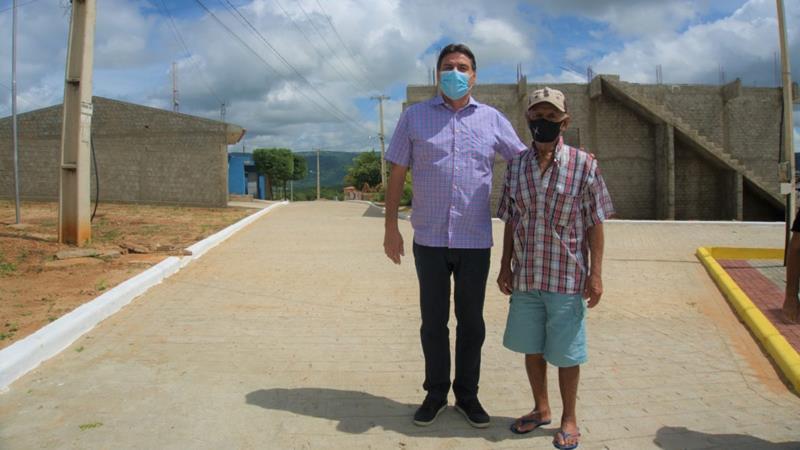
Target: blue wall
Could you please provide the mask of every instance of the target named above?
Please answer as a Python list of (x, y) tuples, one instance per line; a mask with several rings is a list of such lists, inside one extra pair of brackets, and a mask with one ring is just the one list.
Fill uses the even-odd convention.
[(229, 193), (241, 195), (252, 194), (254, 198), (265, 199), (265, 182), (263, 174), (258, 177), (258, 187), (257, 192), (247, 192), (247, 177), (248, 173), (256, 171), (252, 154), (248, 153), (234, 152), (228, 154), (229, 171), (228, 175), (229, 185)]

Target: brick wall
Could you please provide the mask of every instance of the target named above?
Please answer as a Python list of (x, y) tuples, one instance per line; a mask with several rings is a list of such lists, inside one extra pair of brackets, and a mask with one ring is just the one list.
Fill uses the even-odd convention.
[[(200, 206), (225, 206), (227, 202), (227, 133), (231, 126), (224, 123), (118, 101), (94, 97), (93, 137), (100, 183), (100, 201), (180, 204)], [(58, 200), (61, 121), (61, 105), (18, 115), (19, 143), (20, 190), (22, 199)], [(13, 198), (13, 164), (11, 144), (11, 119), (5, 118), (0, 122), (0, 197)], [(95, 179), (92, 171), (92, 200), (95, 195)]]

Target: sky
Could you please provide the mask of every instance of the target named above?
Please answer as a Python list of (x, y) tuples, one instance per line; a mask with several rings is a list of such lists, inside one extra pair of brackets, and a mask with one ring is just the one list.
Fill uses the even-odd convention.
[[(440, 48), (453, 41), (468, 44), (476, 54), (478, 83), (516, 83), (516, 67), (520, 63), (529, 82), (585, 82), (588, 68), (594, 73), (619, 74), (625, 82), (656, 83), (656, 66), (661, 66), (663, 83), (715, 84), (740, 78), (745, 86), (775, 86), (780, 83), (778, 33), (775, 0), (524, 0), (97, 0), (93, 95), (172, 110), (172, 67), (175, 62), (181, 112), (219, 120), (225, 103), (225, 119), (249, 130), (235, 150), (285, 146), (299, 152), (317, 148), (348, 151), (378, 150), (378, 102), (371, 97), (387, 95), (384, 107), (387, 145), (399, 117), (408, 84), (428, 84)], [(19, 113), (58, 104), (62, 101), (70, 9), (70, 0), (18, 0), (17, 103)], [(11, 114), (12, 0), (0, 0), (0, 118)], [(800, 75), (800, 1), (785, 1), (791, 61)], [(800, 151), (800, 110), (795, 107), (795, 149)]]

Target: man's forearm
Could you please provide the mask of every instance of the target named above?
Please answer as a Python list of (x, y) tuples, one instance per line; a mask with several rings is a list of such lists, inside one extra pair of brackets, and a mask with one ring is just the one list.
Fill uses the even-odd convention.
[(599, 223), (588, 229), (588, 233), (590, 256), (590, 275), (594, 275), (600, 277), (602, 276), (602, 265), (604, 246), (604, 235), (603, 224)]
[(511, 261), (513, 254), (513, 228), (509, 219), (509, 221), (505, 223), (504, 232), (503, 243), (503, 247), (501, 261), (501, 267), (510, 267)]
[(407, 167), (394, 164), (391, 169), (385, 201), (385, 226), (388, 230), (390, 227), (397, 228), (398, 212), (399, 205), (403, 189)]

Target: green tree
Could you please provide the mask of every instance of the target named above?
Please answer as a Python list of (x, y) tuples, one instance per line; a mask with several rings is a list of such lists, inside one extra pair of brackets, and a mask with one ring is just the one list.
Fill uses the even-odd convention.
[(353, 161), (353, 165), (348, 168), (348, 172), (344, 179), (345, 185), (351, 185), (359, 189), (366, 183), (373, 188), (381, 183), (381, 176), (380, 172), (381, 166), (380, 156), (375, 151), (360, 153)]
[(254, 150), (253, 154), (254, 162), (258, 172), (265, 175), (267, 179), (267, 189), (270, 199), (274, 199), (273, 185), (283, 186), (284, 198), (286, 193), (285, 185), (288, 180), (292, 179), (294, 171), (294, 158), (291, 150), (284, 148), (260, 148)]
[(307, 163), (306, 159), (302, 156), (297, 154), (293, 154), (294, 163), (293, 168), (293, 173), (291, 179), (293, 181), (297, 181), (302, 180), (306, 178), (308, 174)]

